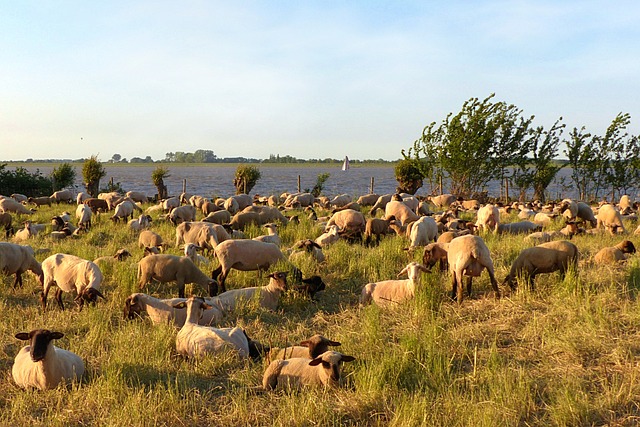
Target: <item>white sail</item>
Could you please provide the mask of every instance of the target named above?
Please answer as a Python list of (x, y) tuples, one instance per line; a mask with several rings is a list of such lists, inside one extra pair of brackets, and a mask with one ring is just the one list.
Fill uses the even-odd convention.
[(349, 170), (349, 160), (347, 156), (346, 155), (342, 166), (342, 170), (344, 171)]

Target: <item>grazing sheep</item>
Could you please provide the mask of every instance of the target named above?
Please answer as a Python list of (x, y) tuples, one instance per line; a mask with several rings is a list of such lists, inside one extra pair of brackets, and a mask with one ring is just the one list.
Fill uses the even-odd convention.
[(228, 211), (232, 214), (236, 214), (240, 209), (239, 210), (239, 205), (237, 200), (231, 197), (229, 197), (229, 198), (225, 200), (223, 207), (224, 209)]
[(213, 213), (223, 210), (214, 203), (208, 200), (204, 199), (200, 205), (200, 209), (205, 217)]
[(111, 218), (114, 223), (118, 223), (121, 218), (126, 222), (129, 218), (133, 220), (134, 205), (133, 201), (125, 200), (115, 206), (115, 210), (114, 214)]
[(550, 225), (552, 221), (557, 215), (557, 214), (545, 212), (537, 212), (533, 218), (533, 222), (544, 227), (546, 227)]
[(128, 191), (125, 195), (126, 198), (130, 198), (132, 201), (142, 203), (148, 203), (149, 200), (145, 193), (137, 191)]
[(51, 286), (56, 285), (58, 288), (55, 297), (60, 308), (64, 309), (62, 298), (62, 293), (76, 291), (77, 295), (74, 301), (79, 305), (81, 309), (85, 301), (95, 303), (98, 297), (105, 298), (100, 291), (101, 284), (103, 279), (102, 273), (96, 264), (73, 255), (58, 253), (47, 257), (42, 263), (42, 268), (44, 275), (43, 291), (41, 295), (41, 299), (43, 310), (46, 309), (46, 302), (48, 293)]
[(312, 193), (297, 193), (295, 194), (291, 194), (286, 197), (284, 204), (285, 207), (305, 207), (313, 205), (315, 198)]
[(414, 297), (419, 278), (419, 272), (429, 272), (423, 265), (415, 262), (411, 262), (397, 275), (400, 276), (406, 273), (409, 278), (402, 280), (388, 280), (369, 283), (364, 286), (361, 293), (360, 302), (364, 306), (372, 301), (381, 306), (385, 306), (391, 303), (400, 303), (406, 300)]
[(166, 212), (170, 212), (171, 210), (180, 206), (180, 199), (177, 197), (173, 197), (166, 199), (162, 200), (161, 205), (162, 203), (162, 209)]
[(456, 196), (449, 194), (444, 194), (436, 196), (428, 196), (427, 199), (429, 201), (438, 208), (446, 208), (448, 207), (457, 200)]
[(226, 240), (218, 245), (214, 251), (217, 258), (221, 265), (212, 272), (212, 277), (218, 280), (221, 292), (226, 292), (225, 284), (226, 278), (231, 269), (243, 271), (266, 270), (272, 265), (281, 260), (287, 259), (276, 244), (250, 240)]
[(166, 245), (163, 241), (162, 237), (158, 234), (150, 230), (141, 230), (138, 240), (138, 248), (149, 247), (156, 247), (164, 249)]
[(539, 274), (559, 271), (563, 277), (570, 264), (577, 266), (578, 254), (578, 249), (574, 244), (565, 240), (563, 241), (555, 241), (544, 243), (534, 247), (524, 249), (518, 256), (512, 265), (510, 272), (504, 280), (504, 284), (508, 284), (513, 291), (517, 289), (517, 277), (525, 277), (531, 290), (533, 290), (535, 276)]
[(152, 221), (151, 216), (145, 214), (141, 214), (137, 219), (133, 219), (129, 220), (128, 225), (129, 228), (134, 231), (141, 231), (150, 227)]
[(594, 262), (601, 264), (613, 264), (620, 261), (624, 261), (628, 258), (626, 254), (632, 254), (636, 252), (636, 248), (632, 242), (628, 240), (625, 240), (613, 247), (605, 247), (600, 250), (594, 257)]
[(493, 264), (489, 250), (483, 240), (480, 236), (469, 235), (454, 238), (449, 244), (447, 258), (449, 269), (452, 279), (452, 292), (451, 297), (461, 304), (463, 299), (463, 276), (467, 276), (467, 294), (471, 296), (472, 277), (478, 277), (484, 268), (488, 272), (491, 284), (497, 298), (501, 298), (494, 272)]
[(394, 222), (396, 217), (392, 216), (384, 219), (376, 218), (370, 218), (366, 220), (365, 229), (365, 245), (370, 247), (372, 240), (372, 236), (375, 236), (375, 245), (379, 245), (380, 237), (389, 233), (389, 225), (393, 220)]
[(79, 192), (76, 197), (76, 201), (77, 205), (83, 204), (87, 199), (91, 198), (92, 197), (88, 194), (84, 192)]
[(599, 228), (602, 225), (603, 228), (609, 231), (612, 235), (619, 233), (626, 233), (626, 230), (623, 224), (621, 216), (619, 212), (615, 208), (612, 204), (603, 204), (598, 210), (596, 217), (597, 222), (595, 227)]
[(181, 222), (176, 228), (176, 248), (182, 243), (192, 243), (208, 251), (215, 249), (220, 242), (218, 238), (219, 229), (225, 230), (224, 228), (212, 223), (202, 222)]
[(35, 211), (28, 209), (23, 205), (15, 200), (10, 198), (0, 199), (0, 212), (10, 212), (20, 214), (33, 214)]
[(202, 326), (197, 323), (203, 311), (212, 307), (202, 298), (192, 296), (184, 302), (179, 302), (173, 306), (177, 309), (186, 309), (186, 320), (176, 337), (176, 349), (178, 353), (188, 357), (200, 358), (208, 354), (212, 354), (231, 349), (236, 351), (240, 357), (259, 357), (260, 354), (256, 347), (256, 343), (252, 342), (243, 330), (239, 327), (229, 328), (217, 328)]
[(577, 217), (590, 224), (593, 229), (597, 226), (597, 220), (595, 216), (592, 208), (586, 203), (579, 201), (581, 202), (577, 202)]
[(371, 193), (364, 195), (361, 196), (357, 199), (357, 203), (361, 205), (362, 206), (373, 206), (376, 202), (380, 196), (378, 194)]
[(352, 201), (352, 197), (350, 195), (346, 194), (340, 194), (329, 201), (329, 206), (331, 206), (335, 208), (340, 208), (346, 205)]
[(426, 246), (423, 253), (423, 262), (424, 266), (430, 270), (437, 262), (439, 265), (439, 269), (442, 273), (448, 269), (448, 254), (449, 242), (437, 242), (435, 243), (431, 243)]
[(90, 207), (81, 203), (80, 205), (77, 205), (76, 212), (76, 217), (78, 220), (78, 226), (84, 228), (82, 229), (88, 230), (91, 226), (91, 222), (92, 212)]
[(438, 227), (434, 219), (430, 217), (420, 217), (418, 220), (408, 225), (410, 241), (410, 247), (425, 246), (431, 241), (435, 241), (438, 235)]
[(497, 206), (490, 204), (488, 204), (483, 206), (478, 210), (477, 215), (476, 227), (483, 231), (492, 230), (495, 232), (497, 232), (500, 221), (500, 214), (499, 210)]
[(277, 233), (277, 225), (273, 223), (269, 223), (262, 226), (268, 231), (268, 235), (264, 235), (253, 238), (255, 240), (265, 242), (273, 243), (279, 246), (281, 245), (281, 240)]
[(123, 201), (123, 197), (119, 194), (116, 192), (110, 192), (108, 193), (99, 193), (98, 195), (98, 199), (102, 199), (103, 200), (107, 203), (108, 209), (109, 210), (115, 209), (116, 206)]
[(341, 381), (341, 368), (343, 362), (350, 362), (355, 360), (354, 356), (350, 356), (334, 351), (328, 351), (313, 359), (303, 358), (295, 358), (284, 360), (276, 360), (272, 361), (265, 371), (263, 377), (263, 388), (266, 390), (285, 389), (292, 390), (299, 389), (303, 386), (338, 386)]
[(196, 217), (196, 208), (191, 205), (182, 205), (184, 206), (177, 207), (171, 210), (168, 218), (173, 225), (176, 226), (182, 223), (187, 222), (195, 221)]
[(20, 203), (25, 203), (28, 201), (28, 197), (22, 194), (16, 193), (15, 193), (10, 196), (10, 197)]
[(385, 209), (388, 202), (392, 200), (393, 194), (384, 194), (386, 195), (381, 195), (377, 200), (373, 206), (370, 212), (372, 216), (376, 216), (375, 215), (378, 209)]
[(30, 204), (32, 204), (38, 207), (43, 206), (51, 206), (52, 202), (50, 197), (42, 196), (44, 197), (29, 197), (27, 201)]
[(279, 349), (272, 349), (270, 353), (270, 360), (276, 360), (278, 359), (283, 360), (294, 358), (301, 358), (314, 359), (329, 350), (329, 346), (341, 346), (340, 342), (330, 340), (318, 333), (310, 338), (299, 343), (299, 345), (286, 347)]
[(278, 222), (285, 224), (290, 221), (276, 208), (267, 206), (250, 206), (234, 215), (230, 222), (233, 229), (238, 229), (243, 230), (248, 226), (252, 224), (259, 226), (269, 223)]
[(417, 221), (420, 217), (408, 206), (402, 201), (391, 200), (386, 204), (385, 211), (385, 218), (388, 218), (392, 216), (402, 224), (402, 225), (406, 225), (411, 222)]
[(278, 305), (281, 293), (287, 291), (287, 284), (286, 277), (287, 273), (283, 272), (276, 272), (269, 275), (269, 283), (265, 286), (251, 287), (229, 290), (218, 295), (217, 300), (224, 312), (229, 312), (233, 311), (238, 303), (244, 301), (250, 301), (255, 298), (259, 298), (259, 305), (264, 308), (275, 311)]
[(109, 206), (106, 200), (95, 198), (89, 198), (85, 200), (84, 200), (83, 204), (89, 206), (94, 214), (98, 214), (100, 212), (105, 212), (109, 211)]
[(528, 235), (524, 238), (524, 241), (534, 243), (535, 245), (539, 245), (539, 244), (548, 242), (552, 240), (554, 236), (555, 235), (549, 232), (535, 232)]
[(363, 213), (351, 209), (347, 209), (334, 213), (329, 220), (325, 228), (325, 232), (333, 225), (338, 226), (339, 231), (343, 232), (360, 233), (364, 232), (366, 223)]
[(68, 189), (66, 190), (62, 190), (56, 191), (50, 196), (50, 200), (59, 204), (63, 202), (68, 203), (72, 203), (74, 199), (73, 193), (69, 190)]
[(81, 358), (73, 352), (54, 346), (52, 341), (64, 337), (63, 333), (44, 329), (36, 329), (29, 332), (22, 332), (15, 335), (17, 339), (30, 342), (30, 344), (22, 348), (16, 355), (12, 369), (12, 377), (18, 386), (24, 388), (36, 388), (40, 390), (54, 389), (62, 382), (79, 381), (84, 372), (84, 364)]
[[(309, 239), (307, 239), (296, 242), (292, 248), (294, 251), (289, 256), (289, 260), (294, 261), (305, 254), (309, 254), (313, 257), (316, 262), (321, 263), (325, 261), (325, 256), (322, 251), (322, 247), (317, 243)], [(302, 249), (302, 251), (295, 251), (298, 249)]]
[(497, 230), (498, 234), (527, 234), (533, 232), (542, 230), (542, 226), (533, 222), (529, 221), (518, 221), (520, 222), (510, 223), (498, 224)]
[(160, 254), (147, 256), (141, 259), (138, 264), (138, 284), (141, 289), (153, 279), (163, 283), (176, 281), (178, 288), (178, 296), (183, 299), (185, 295), (184, 291), (185, 284), (192, 283), (198, 284), (208, 290), (210, 296), (216, 296), (218, 287), (216, 282), (200, 271), (190, 258), (166, 254)]
[[(126, 298), (124, 308), (124, 319), (133, 319), (141, 316), (145, 311), (154, 324), (172, 324), (179, 328), (183, 326), (186, 320), (186, 310), (177, 309), (172, 306), (180, 302), (186, 302), (186, 298), (159, 299), (143, 293), (135, 293)], [(209, 299), (205, 299), (210, 308), (203, 310), (202, 316), (196, 321), (200, 325), (207, 326), (220, 323), (225, 315), (217, 304), (216, 297)]]
[(13, 243), (4, 242), (0, 242), (0, 271), (6, 275), (15, 274), (15, 279), (12, 287), (23, 286), (22, 277), (22, 273), (28, 270), (37, 276), (41, 286), (44, 282), (44, 277), (41, 265), (35, 258), (34, 250), (29, 246), (18, 245)]
[(449, 243), (455, 238), (464, 235), (468, 235), (473, 233), (470, 229), (464, 229), (462, 230), (450, 230), (442, 233), (438, 238), (436, 242), (439, 243)]
[(317, 238), (316, 237), (315, 243), (322, 247), (327, 247), (336, 242), (340, 239), (339, 231), (338, 226), (334, 225), (328, 227), (328, 230)]

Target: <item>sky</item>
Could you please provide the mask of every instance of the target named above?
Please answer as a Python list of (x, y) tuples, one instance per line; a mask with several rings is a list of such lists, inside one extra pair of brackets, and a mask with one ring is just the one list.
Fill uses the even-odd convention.
[(631, 115), (630, 134), (640, 134), (640, 1), (520, 1), (516, 0), (422, 1), (190, 1), (0, 1), (0, 160), (100, 158), (104, 162), (117, 153), (126, 158), (151, 156), (155, 160), (164, 159), (167, 152), (211, 150), (219, 157), (267, 158), (272, 154), (308, 158), (399, 159), (431, 122), (440, 122), (451, 112), (458, 113), (466, 99), (490, 96), (522, 109), (525, 116), (535, 115), (534, 125), (549, 128), (561, 116), (568, 129), (585, 127), (590, 133), (601, 134), (620, 111)]

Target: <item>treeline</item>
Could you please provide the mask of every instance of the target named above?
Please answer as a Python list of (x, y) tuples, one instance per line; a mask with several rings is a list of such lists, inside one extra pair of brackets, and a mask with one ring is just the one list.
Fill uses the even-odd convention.
[[(613, 119), (603, 136), (588, 132), (585, 128), (574, 128), (565, 138), (563, 134), (566, 126), (561, 117), (548, 128), (533, 125), (535, 116), (525, 116), (522, 110), (505, 102), (493, 102), (493, 94), (483, 100), (472, 98), (464, 103), (459, 114), (450, 113), (439, 123), (434, 121), (425, 127), (421, 135), (409, 150), (402, 150), (405, 165), (419, 171), (419, 175), (429, 182), (432, 192), (445, 191), (443, 183), (447, 184), (451, 193), (463, 196), (469, 196), (484, 191), (491, 180), (499, 180), (504, 187), (515, 188), (520, 198), (525, 199), (528, 191), (533, 191), (533, 198), (545, 201), (545, 192), (561, 168), (567, 166), (572, 168), (571, 183), (577, 190), (582, 200), (599, 200), (603, 197), (620, 195), (640, 186), (640, 138), (629, 134), (626, 130), (630, 123), (630, 114), (620, 113)], [(561, 147), (565, 147), (566, 162), (556, 161)]]

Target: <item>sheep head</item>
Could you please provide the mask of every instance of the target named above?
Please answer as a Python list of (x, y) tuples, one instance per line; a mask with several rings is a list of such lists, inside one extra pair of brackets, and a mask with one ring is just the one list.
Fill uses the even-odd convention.
[(44, 359), (50, 342), (53, 340), (62, 338), (64, 334), (60, 332), (50, 331), (46, 329), (38, 329), (30, 331), (30, 333), (22, 332), (15, 335), (16, 338), (25, 341), (30, 341), (30, 355), (33, 362), (37, 362)]
[(355, 360), (355, 357), (346, 355), (333, 351), (328, 351), (313, 359), (309, 363), (310, 366), (316, 366), (321, 365), (327, 371), (332, 382), (336, 383), (340, 381), (341, 375), (341, 366), (343, 362), (350, 362)]

